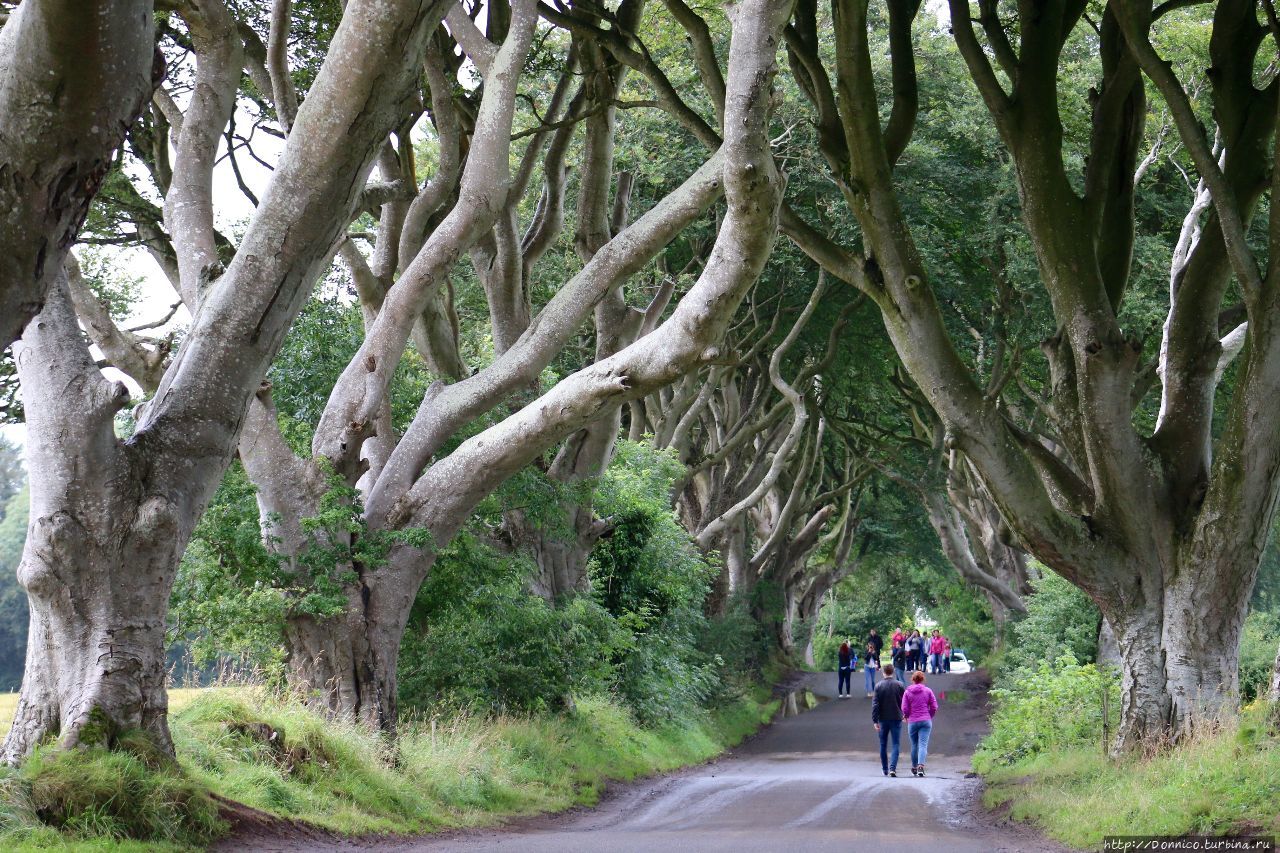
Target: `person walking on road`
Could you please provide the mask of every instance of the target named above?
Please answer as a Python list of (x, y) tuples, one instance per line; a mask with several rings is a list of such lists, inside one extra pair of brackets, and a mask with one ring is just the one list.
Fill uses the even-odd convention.
[(848, 698), (851, 690), (851, 673), (856, 664), (849, 642), (845, 640), (839, 648), (838, 657), (838, 698)]
[(933, 634), (929, 642), (929, 671), (933, 674), (940, 674), (942, 671), (942, 659), (945, 646), (945, 641), (942, 637), (939, 629), (934, 629)]
[(905, 690), (901, 702), (902, 714), (907, 723), (908, 733), (911, 745), (912, 774), (919, 777), (924, 777), (928, 746), (932, 728), (932, 721), (939, 709), (936, 697), (932, 690), (925, 685), (925, 673), (917, 670), (912, 677), (912, 685)]
[[(873, 724), (879, 738), (880, 756), (883, 774), (890, 777), (896, 777), (896, 766), (900, 753), (900, 739), (903, 715), (902, 704), (905, 688), (894, 676), (896, 670), (894, 664), (886, 664), (883, 668), (884, 677), (873, 692), (872, 711)], [(887, 749), (890, 739), (892, 743), (891, 753)], [(900, 679), (901, 673), (896, 671)]]
[(905, 687), (905, 680), (904, 671), (907, 657), (905, 648), (901, 642), (895, 641), (891, 650), (891, 662), (894, 669), (893, 673), (898, 681)]
[(876, 682), (876, 674), (880, 667), (879, 653), (872, 642), (868, 642), (863, 658), (864, 662), (865, 682), (866, 695), (869, 699), (872, 697)]
[(943, 658), (943, 671), (948, 674), (951, 670), (952, 645), (949, 639), (943, 634), (944, 647)]

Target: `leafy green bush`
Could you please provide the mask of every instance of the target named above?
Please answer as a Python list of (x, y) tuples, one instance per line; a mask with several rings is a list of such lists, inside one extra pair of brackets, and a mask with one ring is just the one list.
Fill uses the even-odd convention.
[(652, 622), (677, 609), (692, 606), (700, 610), (717, 570), (694, 546), (672, 510), (670, 496), (674, 482), (684, 475), (684, 467), (672, 451), (658, 451), (647, 443), (619, 440), (613, 461), (598, 485), (593, 499), (596, 514), (614, 521), (613, 531), (598, 543), (591, 553), (591, 574), (595, 598), (614, 615), (636, 614)]
[[(477, 523), (441, 552), (416, 599), (409, 632), (401, 648), (400, 691), (405, 706), (423, 708), (458, 702), (480, 709), (527, 711), (553, 707), (569, 696), (612, 692), (646, 726), (699, 714), (709, 705), (733, 696), (744, 666), (753, 662), (755, 636), (737, 618), (715, 623), (704, 617), (703, 606), (716, 570), (697, 550), (669, 507), (670, 490), (683, 468), (673, 454), (654, 450), (648, 444), (620, 441), (615, 460), (591, 493), (594, 511), (612, 521), (612, 532), (599, 542), (588, 559), (593, 592), (552, 605), (526, 590), (535, 567), (525, 554), (503, 552), (486, 543), (484, 525)], [(520, 491), (522, 512), (555, 536), (559, 502), (587, 497), (585, 493), (573, 495), (530, 473)], [(481, 509), (480, 521), (500, 524), (502, 500)]]
[(728, 602), (723, 615), (703, 620), (698, 627), (696, 646), (717, 662), (719, 677), (708, 700), (710, 704), (719, 704), (737, 698), (759, 681), (761, 673), (766, 673), (777, 661), (770, 661), (771, 643), (762, 626), (751, 614), (745, 601), (738, 596)]
[(554, 707), (570, 695), (608, 690), (612, 676), (611, 661), (622, 640), (613, 617), (588, 598), (577, 598), (558, 608), (524, 590), (533, 567), (524, 556), (503, 554), (481, 542), (473, 533), (463, 532), (439, 556), (417, 597), (406, 636), (402, 643), (399, 675), (401, 700), (409, 707), (428, 708), (447, 703), (499, 710), (528, 711)]
[(727, 638), (727, 633), (711, 633), (702, 608), (717, 570), (695, 547), (669, 504), (672, 486), (685, 470), (673, 452), (656, 450), (647, 443), (620, 441), (611, 465), (597, 487), (593, 502), (597, 513), (614, 521), (614, 530), (593, 549), (589, 563), (593, 596), (626, 631), (617, 659), (617, 692), (643, 723), (650, 724), (690, 715), (707, 704), (721, 684), (719, 669), (726, 661), (699, 644), (712, 636)]
[(1108, 710), (1108, 724), (1113, 727), (1119, 719), (1120, 695), (1118, 673), (1091, 663), (1081, 665), (1069, 651), (1052, 663), (1043, 660), (1035, 670), (1024, 669), (1014, 685), (990, 691), (996, 709), (990, 719), (991, 731), (981, 743), (974, 757), (974, 766), (981, 772), (1042, 753), (1090, 745), (1103, 752), (1103, 717), (1104, 699)]
[(1242, 700), (1247, 703), (1265, 695), (1269, 687), (1280, 637), (1280, 619), (1275, 614), (1255, 611), (1247, 616), (1241, 641), (1239, 666), (1240, 670), (1240, 688)]
[(279, 583), (279, 560), (264, 547), (254, 488), (238, 462), (228, 470), (211, 504), (202, 517), (181, 562), (171, 597), (169, 642), (183, 644), (196, 667), (206, 667), (221, 657), (231, 657), (250, 667), (277, 674), (283, 662), (282, 628), (288, 604)]
[(1069, 654), (1077, 661), (1086, 662), (1095, 660), (1097, 649), (1097, 632), (1101, 617), (1097, 608), (1085, 593), (1051, 570), (1040, 566), (1040, 576), (1031, 580), (1034, 591), (1026, 600), (1028, 613), (1013, 626), (1012, 637), (1003, 650), (1003, 662), (997, 680), (1003, 686), (1017, 682), (1028, 673), (1038, 672), (1044, 662), (1056, 661), (1061, 656)]

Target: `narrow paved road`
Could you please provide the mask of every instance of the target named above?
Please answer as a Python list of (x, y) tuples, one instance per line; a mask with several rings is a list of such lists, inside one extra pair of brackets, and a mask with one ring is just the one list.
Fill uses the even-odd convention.
[[(847, 701), (834, 698), (835, 674), (807, 675), (804, 685), (820, 700), (814, 709), (781, 719), (758, 736), (713, 763), (627, 789), (593, 809), (523, 821), (511, 826), (386, 845), (399, 851), (520, 851), (524, 853), (633, 853), (701, 853), (705, 851), (822, 851), (968, 853), (1054, 850), (1059, 848), (1019, 828), (992, 827), (977, 805), (979, 781), (965, 778), (973, 749), (985, 730), (983, 686), (979, 676), (932, 676), (928, 681), (942, 700), (929, 753), (927, 778), (910, 777), (909, 742), (903, 736), (905, 775), (893, 780), (882, 775), (875, 732), (870, 721), (870, 702), (860, 692)], [(863, 686), (860, 673), (854, 687)]]

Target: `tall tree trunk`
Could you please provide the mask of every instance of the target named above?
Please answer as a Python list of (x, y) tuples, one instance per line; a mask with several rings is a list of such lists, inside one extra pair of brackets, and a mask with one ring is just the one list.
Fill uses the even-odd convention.
[(815, 666), (814, 645), (818, 616), (824, 601), (832, 587), (828, 578), (819, 578), (814, 580), (798, 601), (798, 617), (803, 630), (803, 661), (810, 666)]
[(1123, 605), (1104, 609), (1104, 617), (1112, 624), (1121, 658), (1121, 723), (1117, 732), (1116, 749), (1138, 746), (1150, 738), (1155, 742), (1168, 733), (1172, 707), (1164, 674), (1165, 658), (1161, 643), (1161, 601), (1144, 599), (1139, 593)]
[(550, 602), (556, 602), (567, 596), (585, 592), (589, 590), (588, 561), (592, 548), (604, 531), (604, 525), (595, 518), (590, 502), (563, 502), (560, 509), (565, 515), (563, 527), (550, 530), (535, 525), (519, 512), (510, 514), (506, 521), (507, 528), (518, 543), (525, 545), (530, 549), (537, 571), (529, 584), (530, 591)]
[(285, 628), (286, 664), (290, 686), (302, 692), (309, 705), (334, 715), (348, 717), (372, 730), (394, 735), (398, 715), (396, 679), (399, 639), (389, 646), (378, 642), (370, 629), (362, 587), (349, 590), (347, 609), (337, 616), (321, 618), (299, 613), (287, 617)]
[[(31, 322), (15, 350), (29, 429), (27, 447), (31, 487), (31, 523), (18, 576), (30, 599), (30, 629), (24, 681), (12, 728), (0, 754), (4, 762), (17, 763), (46, 737), (59, 736), (66, 747), (84, 743), (113, 744), (116, 736), (127, 729), (144, 729), (165, 751), (173, 752), (166, 721), (165, 615), (177, 563), (195, 523), (194, 510), (151, 487), (152, 470), (134, 447), (120, 443), (113, 434), (114, 415), (129, 401), (125, 386), (103, 379), (83, 344), (62, 274), (49, 292), (44, 310)], [(67, 460), (66, 446), (79, 447), (79, 457)]]
[(96, 0), (76, 3), (65, 0), (28, 0), (10, 11), (0, 34), (0, 114), (4, 119), (4, 133), (0, 137), (0, 345), (7, 346), (19, 337), (25, 324), (36, 315), (83, 223), (98, 188), (111, 169), (114, 151), (147, 103), (164, 73), (164, 60), (155, 44), (152, 0)]

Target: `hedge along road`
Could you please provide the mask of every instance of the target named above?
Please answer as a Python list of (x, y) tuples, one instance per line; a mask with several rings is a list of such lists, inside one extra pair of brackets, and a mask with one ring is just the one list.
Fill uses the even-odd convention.
[[(458, 832), (430, 838), (378, 843), (377, 849), (407, 851), (515, 851), (526, 853), (576, 853), (580, 851), (679, 851), (855, 851), (859, 853), (1039, 851), (1063, 849), (1019, 826), (998, 825), (980, 806), (980, 781), (966, 777), (973, 749), (986, 730), (986, 686), (982, 675), (932, 675), (927, 683), (939, 694), (940, 706), (928, 755), (928, 777), (911, 777), (909, 743), (904, 732), (899, 778), (883, 777), (879, 762), (877, 737), (870, 720), (870, 702), (859, 690), (852, 699), (834, 699), (835, 673), (806, 675), (803, 685), (821, 700), (814, 709), (780, 719), (760, 734), (714, 762), (624, 788), (594, 808), (520, 821), (493, 829)], [(942, 694), (958, 691), (964, 691), (964, 702), (948, 701)], [(862, 686), (862, 673), (854, 675), (855, 690)]]

